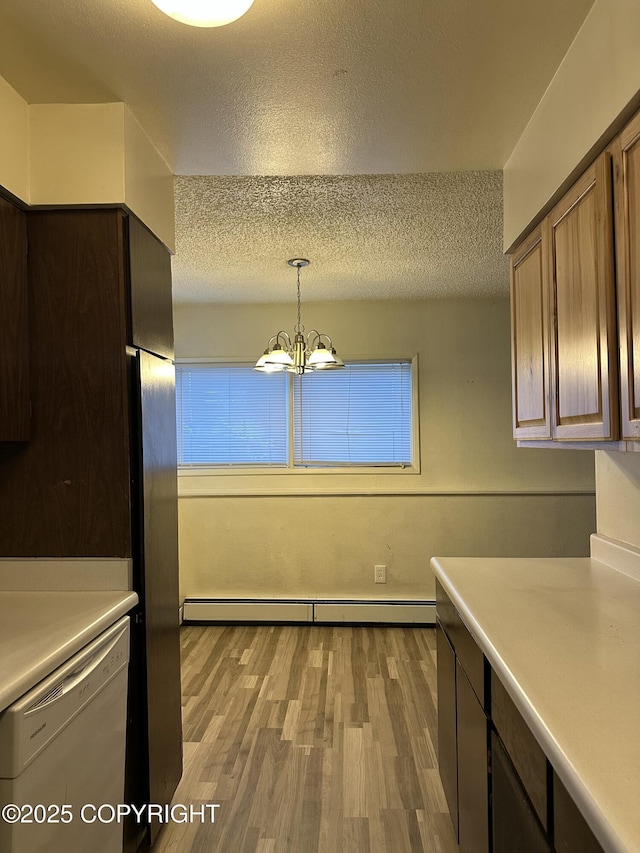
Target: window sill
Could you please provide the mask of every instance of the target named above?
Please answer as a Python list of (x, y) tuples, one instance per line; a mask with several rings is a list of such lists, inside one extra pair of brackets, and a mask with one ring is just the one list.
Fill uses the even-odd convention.
[(178, 467), (178, 478), (189, 478), (231, 476), (237, 477), (278, 476), (341, 475), (345, 476), (372, 475), (393, 475), (420, 474), (420, 467), (411, 464), (404, 466), (395, 466), (327, 467), (299, 467), (291, 468), (283, 466), (242, 467), (238, 466), (218, 467)]
[(404, 468), (366, 468), (296, 469), (280, 468), (214, 469), (210, 468), (178, 469), (178, 493), (180, 497), (198, 496), (253, 495), (289, 496), (298, 495), (344, 495), (404, 493), (410, 490), (407, 476), (420, 475), (418, 467), (408, 466)]

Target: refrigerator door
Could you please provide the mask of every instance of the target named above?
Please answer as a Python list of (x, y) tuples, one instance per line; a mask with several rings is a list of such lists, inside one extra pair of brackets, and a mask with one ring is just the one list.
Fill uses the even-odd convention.
[[(138, 491), (140, 502), (137, 534), (139, 558), (134, 574), (135, 588), (140, 597), (142, 622), (135, 626), (144, 636), (133, 637), (134, 648), (137, 640), (144, 648), (144, 666), (143, 681), (146, 685), (145, 695), (137, 699), (147, 705), (142, 716), (146, 723), (148, 781), (147, 802), (161, 804), (170, 802), (182, 774), (182, 739), (180, 671), (179, 619), (176, 420), (175, 399), (175, 371), (172, 363), (139, 349), (134, 360), (137, 377), (134, 387), (139, 396), (138, 453), (137, 467), (139, 480)], [(150, 841), (154, 840), (161, 825), (152, 823)]]

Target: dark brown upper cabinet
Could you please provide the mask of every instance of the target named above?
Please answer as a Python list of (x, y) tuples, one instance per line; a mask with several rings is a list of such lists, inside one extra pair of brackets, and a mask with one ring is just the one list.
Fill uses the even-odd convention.
[(131, 216), (125, 222), (129, 238), (124, 242), (128, 249), (128, 265), (130, 285), (131, 320), (131, 343), (135, 346), (170, 360), (174, 358), (172, 303), (171, 261), (169, 252), (148, 230), (140, 221)]
[(165, 247), (134, 218), (120, 209), (32, 210), (27, 213), (29, 338), (32, 416), (30, 441), (18, 452), (0, 459), (0, 514), (4, 520), (0, 544), (4, 556), (91, 557), (132, 557), (134, 545), (131, 521), (134, 436), (131, 431), (137, 405), (131, 392), (131, 360), (126, 351), (127, 344), (172, 355), (170, 254)]
[(0, 196), (0, 438), (0, 442), (24, 442), (30, 438), (29, 352), (27, 281), (27, 257), (26, 212)]

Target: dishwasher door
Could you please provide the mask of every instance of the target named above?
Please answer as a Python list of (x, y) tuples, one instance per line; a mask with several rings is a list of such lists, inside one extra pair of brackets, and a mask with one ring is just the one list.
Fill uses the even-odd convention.
[[(111, 809), (102, 810), (103, 821), (97, 819), (97, 807), (103, 804), (117, 805), (123, 800), (126, 732), (127, 675), (129, 655), (129, 617), (125, 616), (0, 715), (0, 805), (13, 804), (21, 808), (21, 821), (13, 823), (0, 819), (0, 852), (12, 853), (122, 853), (122, 824), (110, 819)], [(69, 808), (56, 813), (63, 805)]]

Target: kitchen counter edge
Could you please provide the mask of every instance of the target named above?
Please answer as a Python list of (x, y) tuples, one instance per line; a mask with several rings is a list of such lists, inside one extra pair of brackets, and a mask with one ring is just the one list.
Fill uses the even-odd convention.
[(0, 591), (0, 713), (131, 610), (138, 602), (137, 593), (129, 591)]

